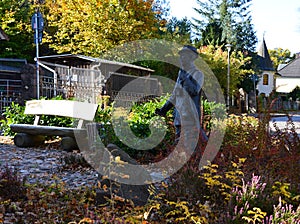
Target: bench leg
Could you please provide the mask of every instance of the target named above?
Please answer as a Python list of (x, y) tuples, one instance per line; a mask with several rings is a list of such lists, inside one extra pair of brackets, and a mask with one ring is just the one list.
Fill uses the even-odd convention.
[(61, 148), (66, 151), (70, 151), (78, 149), (78, 147), (77, 143), (75, 139), (71, 137), (63, 137), (61, 141)]
[(38, 135), (32, 135), (24, 133), (17, 133), (14, 137), (14, 144), (19, 147), (31, 147), (39, 145), (43, 143), (44, 141), (44, 136)]

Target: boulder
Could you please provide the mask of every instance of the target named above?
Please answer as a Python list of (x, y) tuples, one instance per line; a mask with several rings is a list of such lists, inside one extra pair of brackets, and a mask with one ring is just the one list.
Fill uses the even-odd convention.
[[(117, 146), (113, 144), (108, 144), (107, 149), (111, 155), (112, 161), (118, 160), (120, 161), (120, 165), (113, 164), (109, 171), (109, 175), (105, 175), (104, 173), (100, 181), (102, 188), (96, 191), (96, 202), (99, 204), (105, 204), (106, 198), (113, 198), (117, 196), (125, 201), (128, 200), (133, 202), (135, 206), (141, 206), (146, 204), (150, 196), (149, 190), (150, 184), (152, 180), (150, 175), (146, 170), (139, 166), (135, 169), (125, 169), (127, 163), (133, 165), (138, 165), (138, 162), (132, 158), (124, 151)], [(134, 176), (133, 184), (130, 184), (131, 180), (130, 178)], [(138, 183), (145, 183), (143, 184), (136, 184), (138, 179)], [(105, 177), (110, 175), (110, 179)], [(113, 195), (110, 194), (112, 191)], [(125, 166), (121, 165), (124, 164)]]

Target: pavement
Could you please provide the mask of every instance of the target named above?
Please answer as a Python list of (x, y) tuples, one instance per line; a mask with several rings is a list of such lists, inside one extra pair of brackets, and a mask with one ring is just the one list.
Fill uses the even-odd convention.
[(276, 130), (274, 126), (274, 125), (283, 131), (290, 131), (293, 129), (293, 125), (295, 127), (295, 131), (296, 131), (299, 137), (300, 137), (300, 113), (293, 113), (295, 114), (290, 114), (289, 117), (287, 115), (281, 114), (273, 114), (270, 123), (270, 127), (271, 131), (275, 131)]
[(76, 158), (80, 159), (80, 155), (72, 152), (67, 152), (56, 148), (52, 148), (51, 144), (47, 146), (32, 148), (20, 148), (15, 146), (11, 138), (3, 136), (0, 136), (0, 171), (6, 167), (8, 167), (18, 172), (21, 177), (26, 177), (26, 181), (31, 184), (40, 183), (48, 185), (59, 182), (63, 182), (67, 188), (77, 189), (81, 187), (92, 186), (97, 186), (99, 180), (98, 173), (93, 168), (85, 167), (73, 167), (66, 164), (67, 159), (72, 163), (76, 164)]

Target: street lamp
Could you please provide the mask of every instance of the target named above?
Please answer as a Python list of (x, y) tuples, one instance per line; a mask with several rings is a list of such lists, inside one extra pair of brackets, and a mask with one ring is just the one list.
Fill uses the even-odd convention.
[(228, 54), (228, 62), (227, 77), (227, 109), (229, 112), (230, 104), (230, 52), (232, 45), (230, 44), (226, 44), (225, 47), (227, 48)]

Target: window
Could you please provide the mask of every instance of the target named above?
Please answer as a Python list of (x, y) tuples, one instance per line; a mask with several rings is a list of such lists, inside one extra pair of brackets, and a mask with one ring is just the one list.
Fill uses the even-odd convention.
[(269, 83), (269, 75), (268, 74), (264, 74), (263, 77), (263, 85), (268, 85)]

